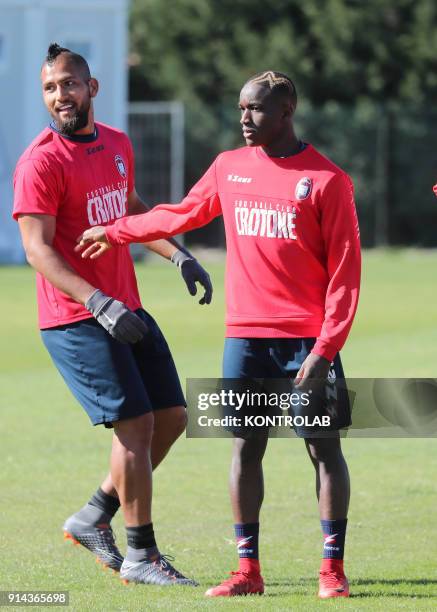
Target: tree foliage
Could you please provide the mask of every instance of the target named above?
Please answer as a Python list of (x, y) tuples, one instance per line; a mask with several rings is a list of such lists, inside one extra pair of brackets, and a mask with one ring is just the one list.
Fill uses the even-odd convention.
[(246, 0), (133, 0), (131, 13), (132, 93), (135, 98), (179, 97), (189, 104), (214, 107), (236, 97), (241, 86), (250, 75), (265, 69), (274, 69), (286, 72), (295, 80), (299, 92), (315, 105), (324, 104), (328, 99), (350, 104), (362, 96), (380, 100), (424, 101), (437, 96), (437, 3), (433, 0), (326, 0), (266, 0), (259, 2)]
[[(437, 97), (437, 0), (425, 0), (248, 0), (133, 0), (130, 25), (131, 56), (130, 99), (180, 99), (185, 103), (187, 123), (186, 139), (188, 151), (186, 173), (187, 186), (191, 186), (218, 151), (241, 144), (237, 107), (239, 91), (251, 74), (270, 69), (286, 72), (296, 84), (299, 102), (296, 118), (298, 133), (318, 146), (351, 174), (355, 181), (364, 242), (372, 245), (375, 241), (378, 211), (383, 205), (387, 221), (386, 240), (399, 243), (436, 244), (435, 231), (436, 209), (430, 187), (435, 181), (435, 165), (429, 152), (435, 145), (437, 122), (432, 103)], [(411, 206), (412, 196), (417, 210), (423, 210), (415, 221)], [(217, 225), (210, 230), (210, 236), (217, 234)], [(415, 170), (410, 156), (416, 153)], [(428, 224), (420, 223), (427, 213)]]

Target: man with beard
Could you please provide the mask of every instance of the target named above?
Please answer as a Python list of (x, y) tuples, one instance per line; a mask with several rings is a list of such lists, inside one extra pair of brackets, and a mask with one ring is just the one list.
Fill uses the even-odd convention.
[[(196, 585), (172, 567), (168, 557), (161, 555), (155, 541), (151, 515), (152, 471), (162, 460), (186, 426), (186, 405), (173, 360), (166, 341), (154, 319), (142, 309), (132, 261), (127, 247), (113, 252), (98, 262), (87, 262), (74, 254), (75, 236), (86, 228), (148, 210), (135, 191), (133, 151), (128, 137), (120, 131), (94, 121), (93, 100), (98, 91), (98, 81), (92, 78), (85, 58), (55, 44), (51, 44), (41, 70), (43, 99), (53, 121), (31, 144), (18, 161), (14, 178), (14, 218), (18, 220), (27, 259), (37, 272), (39, 324), (43, 341), (60, 373), (94, 425), (101, 424), (114, 429), (110, 473), (86, 505), (64, 524), (65, 536), (81, 544), (94, 553), (99, 561), (117, 571), (128, 581), (165, 585), (179, 584)], [(172, 241), (160, 240), (146, 246), (178, 265), (191, 294), (196, 294), (196, 281), (206, 289), (200, 303), (210, 303), (212, 289), (208, 275), (192, 256)], [(115, 543), (110, 523), (120, 504), (124, 514), (128, 546), (124, 561)]]
[[(346, 340), (357, 308), (360, 277), (359, 234), (351, 180), (344, 172), (310, 145), (299, 140), (294, 131), (293, 120), (297, 99), (295, 86), (287, 75), (267, 70), (248, 79), (240, 94), (241, 127), (247, 146), (221, 153), (183, 201), (177, 205), (162, 205), (136, 219), (122, 219), (109, 226), (90, 228), (79, 240), (78, 250), (86, 248), (82, 256), (97, 258), (111, 248), (133, 242), (166, 237), (204, 225), (220, 214), (224, 217), (227, 248), (226, 285), (227, 309), (223, 375), (226, 379), (254, 379), (283, 378), (294, 379), (300, 389), (316, 386), (321, 380), (327, 396), (317, 407), (323, 417), (329, 409), (329, 381), (343, 378), (339, 352)], [(328, 438), (318, 431), (296, 427), (296, 433), (303, 438), (316, 474), (316, 487), (323, 538), (323, 556), (320, 569), (319, 596), (325, 598), (349, 596), (349, 588), (343, 567), (343, 558), (349, 500), (349, 477), (337, 430), (350, 424), (350, 408), (338, 401), (339, 418)], [(268, 440), (266, 427), (257, 431), (234, 431), (235, 438), (230, 480), (230, 490), (239, 563), (239, 570), (221, 584), (207, 591), (207, 597), (238, 596), (265, 591), (258, 556), (259, 518), (264, 492), (262, 462)]]

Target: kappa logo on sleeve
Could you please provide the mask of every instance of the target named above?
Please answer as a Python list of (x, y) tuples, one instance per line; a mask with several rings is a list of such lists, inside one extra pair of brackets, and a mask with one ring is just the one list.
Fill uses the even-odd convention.
[(120, 155), (116, 155), (114, 159), (115, 159), (115, 163), (118, 171), (122, 177), (123, 179), (127, 178), (127, 173), (126, 166), (123, 159)]
[(295, 198), (298, 200), (303, 200), (309, 197), (312, 191), (312, 184), (313, 186), (312, 180), (308, 177), (302, 177), (298, 182), (295, 189)]

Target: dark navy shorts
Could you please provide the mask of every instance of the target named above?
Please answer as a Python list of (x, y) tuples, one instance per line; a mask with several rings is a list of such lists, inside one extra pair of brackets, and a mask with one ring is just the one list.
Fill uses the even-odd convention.
[[(223, 378), (229, 381), (229, 385), (235, 390), (251, 389), (255, 394), (262, 392), (279, 394), (293, 391), (292, 383), (305, 359), (311, 351), (317, 338), (226, 338), (223, 359)], [(344, 379), (344, 373), (339, 354), (337, 354), (332, 363), (328, 378), (310, 398), (309, 403), (298, 400), (287, 412), (300, 423), (304, 420), (304, 425), (293, 425), (296, 434), (301, 437), (323, 437), (323, 433), (335, 432), (351, 424), (351, 414), (349, 398)], [(280, 410), (266, 406), (248, 406), (243, 408), (248, 415), (272, 415), (276, 412), (281, 414)], [(235, 436), (247, 438), (257, 433), (266, 434), (259, 428), (242, 426), (230, 429)], [(305, 426), (305, 422), (313, 422), (316, 416), (320, 418), (329, 416), (330, 427)]]
[(166, 341), (153, 317), (142, 309), (135, 312), (148, 325), (149, 333), (137, 344), (123, 344), (116, 340), (93, 318), (41, 331), (43, 341), (54, 363), (75, 397), (83, 407), (94, 425), (103, 424), (107, 427), (112, 427), (113, 422), (139, 416), (150, 411), (186, 404), (174, 362)]

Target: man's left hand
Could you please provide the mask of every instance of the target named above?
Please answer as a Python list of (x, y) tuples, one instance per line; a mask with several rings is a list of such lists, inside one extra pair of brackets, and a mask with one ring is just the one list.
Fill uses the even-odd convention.
[(101, 226), (95, 226), (84, 231), (77, 239), (77, 244), (74, 250), (77, 252), (81, 252), (81, 257), (86, 258), (95, 259), (101, 256), (105, 252), (111, 248), (106, 236), (105, 227)]
[(175, 252), (170, 260), (180, 268), (182, 276), (187, 286), (190, 295), (194, 296), (197, 292), (196, 281), (205, 289), (203, 297), (199, 300), (199, 304), (210, 304), (212, 297), (213, 287), (209, 275), (199, 263), (197, 260), (180, 250)]
[(316, 385), (319, 381), (320, 386), (327, 379), (331, 364), (329, 360), (323, 357), (313, 353), (310, 353), (304, 361), (295, 379), (295, 387), (301, 390), (307, 387), (310, 382), (314, 381)]

